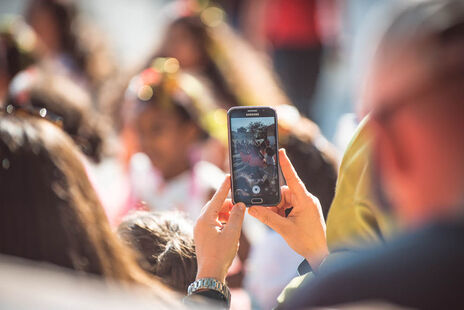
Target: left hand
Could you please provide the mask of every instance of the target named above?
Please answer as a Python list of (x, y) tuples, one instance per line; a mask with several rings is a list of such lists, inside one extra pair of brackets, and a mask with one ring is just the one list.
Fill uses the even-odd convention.
[(224, 283), (229, 268), (238, 250), (240, 236), (246, 207), (243, 203), (233, 205), (230, 199), (226, 199), (230, 189), (230, 177), (228, 174), (226, 179), (210, 201), (205, 205), (194, 227), (194, 237), (198, 266), (197, 279), (204, 278), (213, 278)]

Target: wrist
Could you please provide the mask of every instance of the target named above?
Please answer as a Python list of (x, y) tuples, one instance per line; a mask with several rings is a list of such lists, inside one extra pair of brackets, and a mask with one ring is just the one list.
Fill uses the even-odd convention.
[(317, 271), (325, 259), (329, 254), (329, 251), (327, 250), (324, 251), (319, 253), (315, 255), (306, 255), (305, 258), (311, 267), (311, 268), (313, 271)]
[(202, 267), (199, 266), (197, 271), (196, 280), (204, 278), (212, 278), (222, 283), (225, 283), (225, 279), (228, 271), (223, 269), (225, 268), (209, 266), (207, 267), (202, 266)]

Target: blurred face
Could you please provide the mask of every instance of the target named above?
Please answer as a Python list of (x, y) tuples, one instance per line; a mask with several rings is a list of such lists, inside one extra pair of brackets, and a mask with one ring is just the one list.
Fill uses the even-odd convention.
[(39, 39), (39, 49), (41, 53), (48, 54), (53, 54), (59, 51), (60, 47), (59, 32), (54, 17), (50, 12), (45, 9), (41, 8), (36, 8), (31, 10), (29, 19), (29, 23), (36, 33)]
[(198, 129), (190, 122), (182, 122), (180, 118), (174, 113), (157, 107), (149, 106), (136, 118), (136, 125), (141, 151), (147, 154), (153, 164), (163, 175), (166, 180), (175, 177), (190, 168), (189, 152), (193, 145), (197, 142), (198, 136)]
[(189, 69), (195, 69), (202, 65), (203, 60), (200, 43), (196, 41), (194, 36), (184, 26), (178, 25), (173, 25), (168, 31), (164, 43), (163, 50), (166, 56), (177, 58), (182, 68)]
[[(464, 140), (461, 134), (457, 138), (449, 126), (449, 113), (443, 109), (449, 99), (438, 83), (430, 84), (431, 72), (413, 55), (402, 55), (386, 61), (378, 59), (370, 77), (370, 83), (365, 94), (364, 102), (369, 102), (374, 112), (386, 107), (393, 107), (387, 118), (374, 118), (371, 125), (375, 135), (374, 152), (374, 159), (379, 168), (385, 189), (395, 208), (400, 220), (410, 225), (419, 224), (440, 216), (451, 214), (462, 198), (462, 189), (464, 185), (464, 174), (462, 162)], [(456, 138), (462, 140), (457, 143)]]

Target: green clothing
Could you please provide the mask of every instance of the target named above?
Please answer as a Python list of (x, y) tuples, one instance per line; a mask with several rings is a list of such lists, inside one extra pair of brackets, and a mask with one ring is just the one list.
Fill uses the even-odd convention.
[[(350, 251), (357, 250), (370, 244), (383, 242), (392, 232), (391, 220), (377, 205), (374, 199), (371, 186), (371, 163), (370, 156), (371, 136), (367, 128), (368, 116), (359, 125), (343, 157), (336, 186), (335, 196), (328, 214), (327, 225), (327, 241), (331, 253), (326, 259), (320, 268), (331, 263), (336, 260), (342, 260), (345, 255), (349, 255)], [(297, 277), (290, 282), (278, 298), (278, 302), (282, 303), (291, 294), (293, 289), (297, 287), (304, 281), (310, 281), (314, 276), (313, 272)]]

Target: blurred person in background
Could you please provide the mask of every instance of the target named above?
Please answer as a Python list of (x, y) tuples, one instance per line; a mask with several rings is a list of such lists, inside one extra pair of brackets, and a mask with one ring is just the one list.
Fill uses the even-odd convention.
[(90, 24), (82, 18), (77, 2), (70, 0), (30, 0), (25, 12), (26, 20), (35, 31), (39, 40), (37, 48), (42, 64), (54, 72), (66, 75), (90, 91), (93, 97), (103, 82), (115, 72), (115, 67), (99, 33), (95, 30), (95, 26)]
[[(127, 208), (123, 210), (122, 215), (134, 209), (146, 208), (155, 211), (184, 211), (190, 219), (195, 220), (199, 215), (202, 207), (211, 197), (223, 178), (224, 172), (210, 162), (213, 160), (205, 160), (205, 155), (213, 158), (222, 152), (227, 152), (225, 148), (227, 137), (226, 112), (215, 105), (208, 94), (207, 90), (199, 80), (192, 76), (179, 70), (179, 62), (173, 58), (156, 58), (151, 66), (132, 79), (127, 92), (126, 111), (126, 118), (136, 135), (139, 153), (134, 154), (131, 159), (129, 170), (131, 186), (131, 194)], [(240, 286), (243, 277), (240, 259), (243, 263), (248, 255), (249, 243), (246, 237), (242, 236), (236, 271), (232, 271), (229, 281), (232, 287)], [(219, 148), (211, 150), (211, 144)]]
[(131, 80), (127, 93), (127, 99), (125, 108), (126, 117), (135, 131), (139, 153), (132, 156), (130, 167), (132, 194), (128, 205), (129, 209), (138, 208), (141, 202), (153, 211), (176, 210), (185, 212), (194, 220), (222, 178), (223, 173), (218, 167), (201, 159), (202, 144), (215, 137), (208, 134), (226, 134), (225, 128), (217, 128), (215, 113), (221, 113), (209, 98), (201, 83), (192, 76), (178, 71), (180, 66), (175, 58), (157, 58), (152, 65)]
[(59, 128), (59, 124), (51, 113), (44, 116), (32, 111), (18, 109), (10, 110), (0, 116), (0, 195), (0, 253), (12, 256), (56, 265), (83, 273), (100, 276), (110, 282), (115, 281), (127, 286), (140, 285), (149, 289), (149, 294), (155, 295), (161, 305), (175, 307), (179, 305), (174, 294), (155, 279), (149, 277), (138, 266), (134, 255), (128, 247), (127, 249), (111, 230), (102, 207), (88, 179), (78, 151), (71, 139)]
[(139, 265), (146, 271), (160, 278), (162, 282), (183, 294), (186, 292), (188, 287), (195, 279), (197, 271), (197, 266), (195, 250), (193, 238), (193, 223), (182, 213), (169, 211), (155, 212), (138, 211), (124, 218), (118, 228), (118, 233), (122, 240), (129, 246), (136, 251), (139, 260)]
[(17, 73), (25, 69), (35, 63), (36, 59), (34, 52), (36, 41), (35, 33), (18, 17), (0, 17), (0, 100), (0, 108), (4, 103), (9, 85), (12, 80)]

